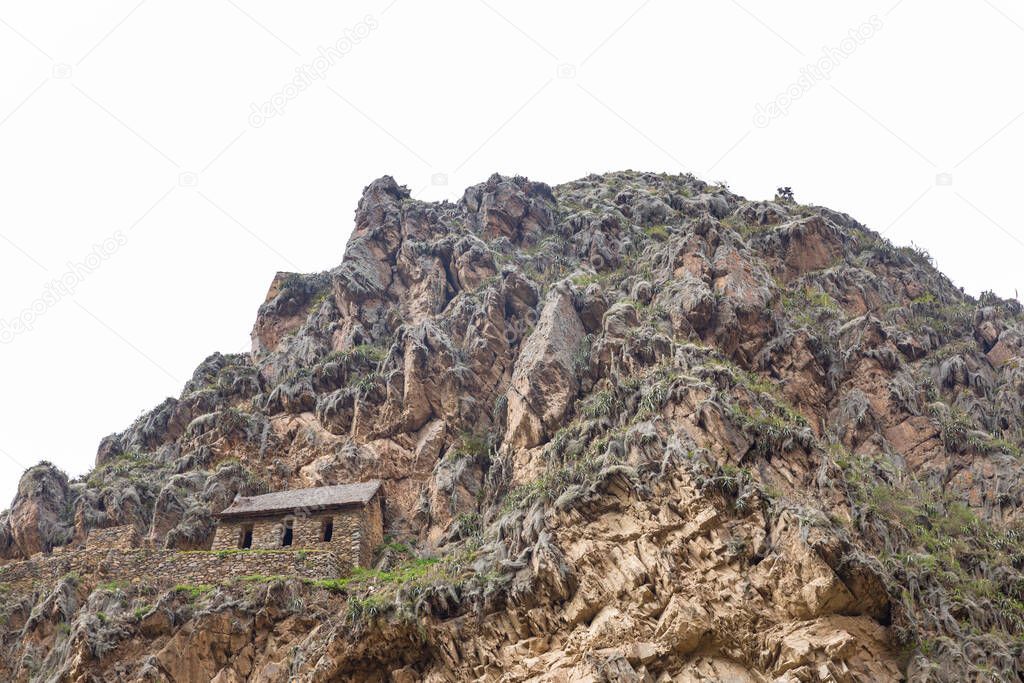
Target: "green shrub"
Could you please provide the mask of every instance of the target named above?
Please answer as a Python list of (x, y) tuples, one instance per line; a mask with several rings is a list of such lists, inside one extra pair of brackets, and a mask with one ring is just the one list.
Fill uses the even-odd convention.
[(468, 459), (480, 462), (485, 462), (489, 454), (489, 445), (486, 437), (473, 434), (469, 432), (464, 432), (457, 438), (455, 442), (448, 450), (445, 455), (445, 459), (453, 462), (464, 459)]

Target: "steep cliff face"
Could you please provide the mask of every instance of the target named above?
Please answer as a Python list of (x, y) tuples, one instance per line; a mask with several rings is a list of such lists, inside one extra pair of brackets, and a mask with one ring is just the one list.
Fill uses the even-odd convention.
[(1024, 664), (1024, 563), (1021, 456), (1024, 421), (1024, 313), (1017, 301), (967, 297), (935, 269), (924, 252), (893, 246), (845, 214), (780, 198), (753, 202), (692, 177), (625, 172), (586, 178), (560, 186), (497, 176), (468, 189), (460, 202), (424, 203), (386, 176), (366, 187), (341, 266), (319, 275), (278, 274), (257, 314), (251, 355), (209, 356), (181, 392), (101, 443), (93, 472), (72, 482), (46, 463), (27, 472), (11, 509), (0, 518), (0, 557), (9, 561), (80, 544), (90, 529), (133, 523), (150, 546), (188, 550), (209, 548), (217, 512), (239, 494), (378, 478), (385, 484), (385, 539), (374, 568), (326, 583), (262, 575), (166, 592), (141, 583), (72, 576), (6, 600), (1, 610), (0, 679), (23, 681), (722, 681), (1017, 680)]

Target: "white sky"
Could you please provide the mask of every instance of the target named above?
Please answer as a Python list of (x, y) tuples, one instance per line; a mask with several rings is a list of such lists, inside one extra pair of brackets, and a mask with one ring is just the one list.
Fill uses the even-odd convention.
[[(771, 197), (778, 185), (791, 185), (798, 200), (844, 210), (901, 244), (925, 246), (954, 281), (974, 294), (988, 287), (1007, 297), (1024, 288), (1018, 265), (1024, 252), (1021, 206), (1024, 94), (1018, 78), (1024, 59), (1024, 7), (1009, 0), (865, 2), (554, 2), (481, 0), (282, 3), (265, 0), (0, 2), (0, 383), (0, 509), (12, 498), (22, 468), (48, 458), (75, 476), (90, 468), (98, 441), (179, 388), (209, 352), (245, 350), (256, 310), (277, 270), (319, 271), (339, 264), (360, 190), (375, 177), (389, 173), (421, 199), (454, 198), (495, 171), (557, 183), (595, 172), (625, 169), (694, 173), (754, 199)], [(309, 87), (286, 98), (280, 114), (251, 125), (251, 107), (272, 99), (303, 68), (324, 68), (317, 54), (346, 36), (356, 36)], [(30, 330), (3, 328), (44, 296)], [(782, 112), (756, 114), (789, 88), (798, 95)], [(73, 289), (47, 295), (47, 282), (65, 276)], [(822, 61), (828, 79), (805, 69)], [(108, 237), (107, 254), (89, 256)]]

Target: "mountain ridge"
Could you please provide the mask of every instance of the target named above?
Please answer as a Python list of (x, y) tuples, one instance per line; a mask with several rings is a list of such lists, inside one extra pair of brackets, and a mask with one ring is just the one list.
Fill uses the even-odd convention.
[(625, 172), (589, 176), (557, 186), (496, 174), (452, 202), (419, 202), (387, 175), (366, 186), (341, 265), (318, 274), (277, 273), (253, 325), (251, 354), (212, 354), (181, 391), (99, 445), (94, 471), (74, 481), (45, 463), (25, 473), (12, 508), (0, 518), (0, 558), (11, 561), (83, 543), (89, 530), (132, 523), (150, 547), (197, 551), (210, 547), (216, 514), (238, 494), (378, 478), (385, 483), (388, 539), (373, 570), (325, 587), (274, 575), (195, 591), (147, 592), (145, 586), (104, 587), (90, 577), (68, 577), (10, 601), (3, 614), (4, 678), (12, 680), (624, 680), (1015, 680), (1024, 663), (1024, 549), (1019, 524), (1024, 408), (1024, 314), (1018, 301), (964, 295), (919, 249), (894, 247), (846, 214), (799, 204), (784, 190), (773, 201), (750, 201), (694, 176)]

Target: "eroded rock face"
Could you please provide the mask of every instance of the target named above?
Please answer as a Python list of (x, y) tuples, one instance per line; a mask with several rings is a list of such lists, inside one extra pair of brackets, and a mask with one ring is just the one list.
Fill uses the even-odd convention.
[(751, 201), (687, 175), (624, 172), (592, 176), (554, 187), (519, 177), (492, 176), (455, 202), (420, 202), (389, 176), (366, 186), (342, 263), (326, 273), (277, 273), (255, 318), (251, 354), (212, 354), (180, 392), (100, 443), (92, 473), (73, 482), (45, 463), (27, 472), (11, 509), (0, 516), (0, 560), (17, 561), (53, 550), (75, 552), (91, 530), (130, 523), (147, 546), (197, 551), (209, 547), (216, 516), (237, 494), (380, 478), (384, 487), (386, 544), (376, 550), (376, 567), (335, 586), (262, 575), (208, 587), (143, 586), (97, 571), (28, 590), (6, 591), (0, 566), (0, 680), (249, 681), (754, 681), (1012, 680), (1024, 667), (1021, 435), (1024, 431), (1024, 312), (1016, 301), (966, 297), (915, 250), (894, 247), (847, 215), (791, 200)]

